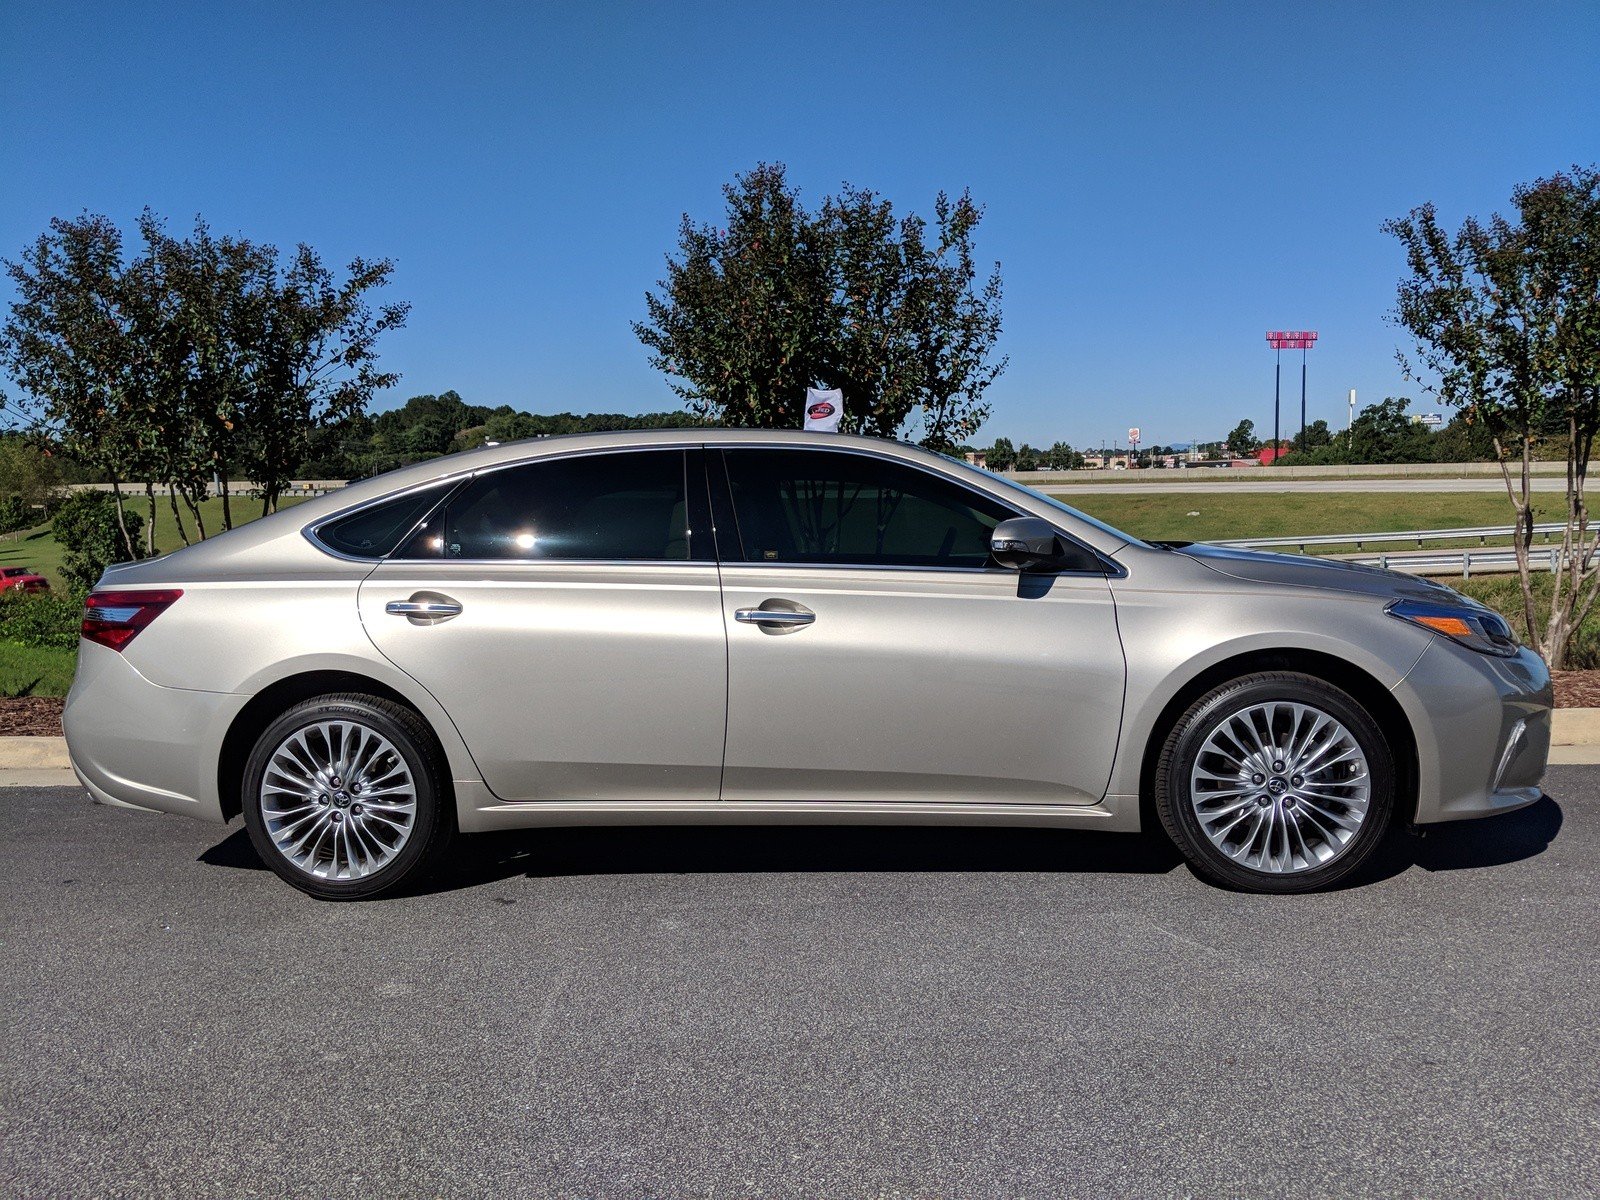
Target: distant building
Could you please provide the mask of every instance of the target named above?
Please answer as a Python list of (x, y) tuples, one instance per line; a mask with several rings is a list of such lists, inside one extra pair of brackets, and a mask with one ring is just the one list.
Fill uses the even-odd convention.
[(963, 456), (966, 462), (980, 468), (986, 468), (987, 456), (987, 451), (979, 449), (965, 452)]
[(1263, 447), (1256, 454), (1257, 461), (1261, 466), (1269, 465), (1290, 452), (1289, 448), (1280, 446), (1281, 447)]

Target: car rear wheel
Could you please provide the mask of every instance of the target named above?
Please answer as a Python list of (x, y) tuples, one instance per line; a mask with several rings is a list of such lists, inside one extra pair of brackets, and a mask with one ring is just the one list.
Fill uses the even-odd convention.
[(262, 732), (248, 760), (243, 780), (243, 812), (250, 839), (265, 863), (288, 883), (318, 898), (333, 900), (374, 898), (420, 877), (445, 851), (456, 828), (442, 758), (425, 723), (413, 711), (381, 698), (352, 694), (316, 696), (292, 707)]
[(1163, 745), (1155, 780), (1155, 801), (1162, 825), (1197, 872), (1212, 881), (1243, 890), (1278, 894), (1323, 889), (1362, 867), (1380, 844), (1393, 811), (1395, 774), (1392, 750), (1372, 716), (1351, 695), (1319, 678), (1296, 673), (1262, 673), (1230, 681), (1201, 696), (1179, 719)]

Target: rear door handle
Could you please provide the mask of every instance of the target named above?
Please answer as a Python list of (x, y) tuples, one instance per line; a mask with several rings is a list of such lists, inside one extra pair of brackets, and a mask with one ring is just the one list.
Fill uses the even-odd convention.
[(385, 611), (390, 615), (403, 616), (413, 619), (443, 619), (459, 615), (463, 610), (462, 603), (449, 599), (413, 599), (403, 601), (390, 601), (385, 606)]
[(816, 618), (816, 614), (809, 611), (799, 611), (758, 608), (736, 609), (734, 616), (738, 622), (771, 627), (797, 627), (812, 624)]

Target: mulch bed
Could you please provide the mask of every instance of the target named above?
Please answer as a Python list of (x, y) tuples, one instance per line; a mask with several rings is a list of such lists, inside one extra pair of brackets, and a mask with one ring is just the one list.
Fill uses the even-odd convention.
[[(19, 698), (0, 698), (0, 736), (60, 736), (62, 731), (60, 718), (64, 701), (58, 698), (23, 697)], [(1553, 672), (1557, 707), (1600, 707), (1600, 670), (1569, 670)]]
[(17, 698), (0, 698), (0, 736), (61, 736), (61, 714), (64, 703), (62, 698), (38, 697), (21, 697)]
[(1557, 707), (1563, 708), (1580, 707), (1600, 707), (1600, 670), (1565, 670), (1552, 672)]

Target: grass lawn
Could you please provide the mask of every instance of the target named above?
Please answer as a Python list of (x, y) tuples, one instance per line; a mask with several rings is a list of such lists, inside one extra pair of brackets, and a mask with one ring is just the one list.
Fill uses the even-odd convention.
[[(51, 533), (49, 525), (0, 536), (0, 566), (26, 566), (48, 577), (53, 588), (62, 589), (66, 583), (60, 571), (63, 552)], [(158, 498), (156, 524), (156, 544), (158, 553), (170, 552), (184, 546), (165, 495)], [(260, 516), (260, 502), (249, 497), (236, 497), (231, 502), (234, 525), (241, 525)], [(208, 533), (221, 531), (222, 504), (220, 498), (202, 502), (201, 509)], [(125, 502), (131, 511), (148, 516), (143, 494)], [(195, 535), (192, 522), (185, 511), (185, 525), (192, 539)], [(284, 508), (300, 502), (300, 498), (286, 498), (280, 503)]]
[[(1198, 541), (1499, 525), (1510, 527), (1514, 515), (1507, 497), (1493, 493), (1383, 493), (1379, 492), (1198, 494), (1083, 494), (1052, 492), (1056, 498), (1133, 535), (1150, 539)], [(1535, 519), (1540, 522), (1563, 519), (1565, 499), (1559, 494), (1537, 494)]]
[(75, 669), (77, 653), (75, 649), (32, 647), (9, 641), (0, 640), (0, 697), (35, 696), (64, 696), (70, 687)]

